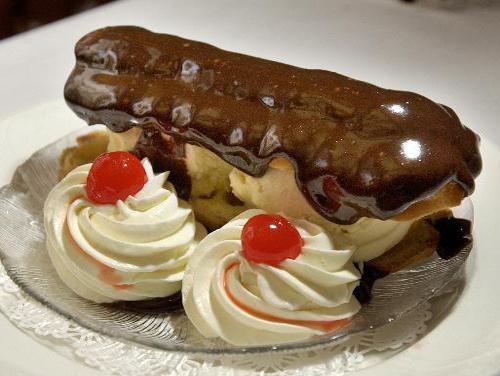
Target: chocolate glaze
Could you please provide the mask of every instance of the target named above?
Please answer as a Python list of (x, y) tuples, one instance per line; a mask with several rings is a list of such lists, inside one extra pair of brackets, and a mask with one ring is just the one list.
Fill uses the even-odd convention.
[(102, 123), (118, 133), (134, 126), (151, 126), (175, 138), (178, 143), (193, 143), (209, 149), (234, 166), (253, 176), (263, 175), (271, 159), (279, 156), (287, 158), (295, 165), (298, 186), (317, 211), (329, 220), (339, 223), (353, 223), (360, 217), (389, 218), (403, 211), (414, 202), (428, 197), (450, 181), (457, 182), (468, 195), (473, 191), (475, 178), (482, 168), (477, 135), (463, 125), (451, 109), (414, 93), (384, 89), (328, 71), (303, 69), (271, 61), (225, 51), (209, 45), (168, 35), (153, 33), (141, 28), (124, 26), (101, 29), (86, 35), (76, 44), (77, 63), (65, 86), (65, 97), (70, 107), (90, 124)]

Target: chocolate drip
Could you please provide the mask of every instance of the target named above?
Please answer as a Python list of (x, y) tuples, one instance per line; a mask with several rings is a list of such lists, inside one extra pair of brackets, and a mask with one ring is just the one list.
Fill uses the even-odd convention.
[(371, 298), (371, 292), (374, 284), (376, 280), (380, 279), (388, 275), (388, 273), (371, 266), (365, 262), (362, 275), (359, 284), (354, 290), (353, 294), (362, 305), (369, 302)]
[(328, 71), (303, 69), (275, 62), (224, 51), (209, 45), (172, 36), (153, 33), (137, 27), (110, 27), (90, 33), (79, 41), (75, 49), (77, 63), (65, 86), (65, 97), (71, 108), (90, 124), (103, 123), (118, 133), (134, 126), (150, 126), (175, 138), (178, 143), (193, 143), (209, 149), (234, 166), (253, 176), (263, 175), (271, 159), (279, 156), (287, 158), (295, 165), (298, 186), (317, 211), (329, 220), (339, 223), (352, 223), (361, 217), (389, 218), (403, 211), (413, 203), (430, 196), (450, 181), (457, 182), (469, 195), (473, 190), (475, 177), (479, 174), (481, 167), (477, 136), (462, 124), (451, 109), (414, 93), (384, 89)]
[(435, 221), (433, 225), (440, 234), (440, 238), (437, 247), (436, 251), (441, 258), (445, 259), (449, 259), (455, 256), (465, 247), (469, 245), (472, 241), (471, 226), (471, 222), (465, 219), (451, 217), (447, 218), (441, 218)]
[(119, 301), (119, 302), (104, 304), (107, 306), (121, 310), (140, 313), (146, 313), (150, 314), (172, 312), (177, 311), (182, 309), (182, 297), (180, 292), (171, 296), (163, 298), (158, 298), (146, 300), (138, 301)]

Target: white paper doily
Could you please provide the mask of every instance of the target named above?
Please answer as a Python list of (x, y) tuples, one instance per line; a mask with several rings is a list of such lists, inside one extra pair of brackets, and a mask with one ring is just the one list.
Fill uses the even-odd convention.
[(402, 318), (383, 327), (367, 331), (350, 337), (341, 344), (324, 348), (296, 353), (286, 353), (270, 355), (253, 355), (201, 358), (179, 353), (173, 353), (147, 348), (100, 334), (87, 329), (49, 309), (23, 292), (7, 275), (4, 268), (0, 264), (0, 284), (2, 292), (0, 296), (0, 309), (14, 325), (33, 335), (38, 340), (67, 356), (71, 356), (108, 374), (124, 376), (133, 375), (153, 376), (168, 375), (212, 375), (216, 374), (229, 376), (258, 374), (309, 375), (328, 375), (339, 376), (375, 364), (414, 343), (427, 329), (426, 323), (432, 316), (430, 303), (426, 302)]

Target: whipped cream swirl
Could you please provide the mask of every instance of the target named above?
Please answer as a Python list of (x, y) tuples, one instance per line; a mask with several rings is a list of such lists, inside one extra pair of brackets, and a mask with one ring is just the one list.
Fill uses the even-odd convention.
[(155, 176), (149, 162), (146, 158), (142, 162), (148, 179), (141, 191), (123, 201), (119, 200), (115, 205), (102, 205), (91, 202), (86, 198), (85, 184), (91, 164), (80, 166), (68, 174), (48, 195), (44, 208), (44, 221), (47, 237), (47, 248), (53, 264), (62, 280), (78, 295), (96, 302), (111, 302), (121, 300), (141, 300), (168, 296), (180, 291), (187, 261), (198, 243), (206, 234), (204, 227), (196, 222), (189, 204), (178, 199), (172, 186), (166, 182), (167, 172)]
[(184, 308), (190, 320), (205, 337), (219, 337), (234, 345), (258, 345), (282, 343), (300, 340), (330, 331), (347, 323), (348, 319), (359, 311), (360, 305), (352, 293), (361, 275), (351, 261), (353, 249), (339, 250), (335, 248), (331, 238), (319, 226), (303, 220), (289, 220), (297, 229), (305, 242), (301, 253), (296, 259), (286, 259), (277, 267), (264, 264), (258, 264), (247, 261), (241, 253), (241, 232), (248, 219), (264, 212), (256, 208), (244, 212), (219, 229), (211, 233), (200, 242), (188, 264), (182, 287)]

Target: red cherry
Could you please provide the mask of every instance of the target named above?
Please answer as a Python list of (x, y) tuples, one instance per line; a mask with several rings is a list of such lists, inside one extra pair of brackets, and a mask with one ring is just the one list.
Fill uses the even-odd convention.
[(139, 159), (130, 153), (118, 151), (118, 152), (105, 153), (96, 158), (89, 172), (86, 184), (86, 188), (88, 199), (93, 202), (99, 204), (114, 204), (119, 200), (125, 200), (128, 196), (133, 195), (140, 191), (143, 187), (147, 180), (146, 172)]
[(260, 214), (249, 219), (243, 228), (241, 237), (242, 243), (242, 251), (243, 255), (246, 259), (255, 263), (262, 263), (276, 266), (286, 259), (295, 259), (301, 252), (303, 244), (303, 240), (295, 227), (285, 218), (279, 215), (271, 214)]

